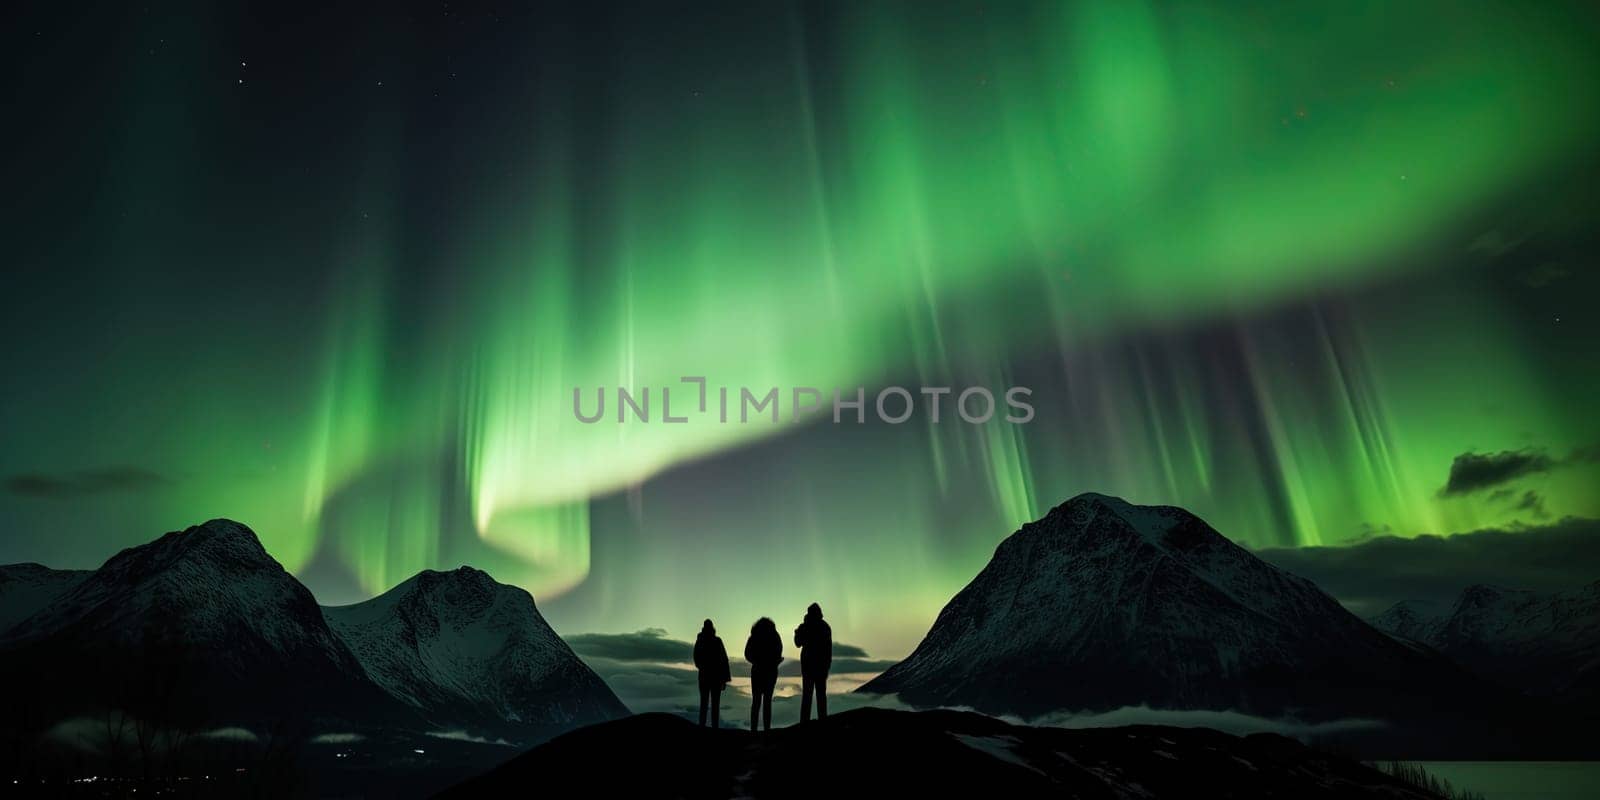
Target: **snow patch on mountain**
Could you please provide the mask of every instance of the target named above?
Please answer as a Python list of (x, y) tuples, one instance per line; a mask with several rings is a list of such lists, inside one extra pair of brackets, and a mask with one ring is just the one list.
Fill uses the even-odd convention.
[(4, 634), (7, 630), (51, 603), (58, 597), (76, 586), (91, 573), (87, 570), (55, 570), (36, 563), (0, 564), (0, 634)]
[(1144, 704), (1168, 708), (1232, 709), (1269, 716), (1300, 709), (1317, 718), (1348, 717), (1343, 701), (1378, 703), (1372, 685), (1424, 683), (1437, 658), (1402, 645), (1370, 627), (1311, 582), (1266, 563), (1181, 508), (1138, 505), (1100, 494), (1084, 494), (1065, 502), (1000, 542), (991, 561), (943, 610), (913, 654), (861, 688), (868, 692), (898, 692), (902, 700), (920, 705), (965, 705), (991, 713), (1037, 714), (1105, 710)]
[(154, 630), (181, 639), (210, 658), (245, 670), (254, 669), (262, 646), (294, 661), (311, 653), (342, 670), (360, 675), (360, 667), (326, 624), (310, 592), (269, 556), (249, 527), (220, 518), (163, 536), (153, 542), (124, 550), (6, 633), (7, 643), (23, 644), (64, 633), (101, 644), (144, 645)]
[(443, 726), (474, 722), (493, 728), (505, 723), (535, 726), (555, 726), (596, 721), (626, 714), (626, 709), (541, 617), (530, 594), (519, 588), (500, 584), (479, 570), (466, 567), (447, 572), (427, 570), (364, 603), (323, 609), (331, 625), (381, 688)]
[(1402, 603), (1373, 619), (1373, 625), (1395, 636), (1414, 640), (1434, 648), (1480, 674), (1536, 695), (1562, 694), (1580, 684), (1587, 685), (1600, 658), (1600, 580), (1573, 591), (1546, 593), (1482, 584), (1467, 587), (1448, 611), (1431, 613)]
[(1367, 620), (1375, 627), (1400, 639), (1427, 644), (1432, 642), (1448, 617), (1451, 610), (1449, 606), (1425, 601), (1405, 600), (1396, 603), (1382, 613)]
[(269, 555), (249, 527), (219, 518), (122, 551), (6, 632), (0, 644), (0, 680), (27, 680), (34, 691), (30, 698), (40, 716), (63, 718), (118, 709), (136, 716), (196, 730), (233, 726), (253, 728), (281, 723), (285, 718), (380, 726), (421, 724), (411, 711), (386, 696), (329, 626), (310, 592)]

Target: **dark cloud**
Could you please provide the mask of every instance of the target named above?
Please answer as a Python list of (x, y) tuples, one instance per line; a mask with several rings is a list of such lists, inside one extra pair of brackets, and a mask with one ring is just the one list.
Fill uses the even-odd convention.
[(1515, 510), (1530, 511), (1535, 518), (1542, 519), (1549, 517), (1542, 497), (1535, 491), (1528, 489), (1514, 507)]
[(591, 665), (626, 705), (635, 712), (654, 710), (675, 710), (698, 701), (698, 674), (692, 670), (646, 665), (630, 665), (602, 662)]
[(1547, 525), (1492, 529), (1446, 536), (1425, 535), (1412, 538), (1385, 536), (1342, 547), (1271, 548), (1255, 552), (1266, 561), (1311, 580), (1361, 616), (1374, 615), (1401, 599), (1450, 604), (1469, 585), (1483, 583), (1548, 592), (1572, 589), (1600, 579), (1600, 520), (1570, 517)]
[[(1516, 491), (1503, 486), (1521, 477), (1574, 466), (1600, 463), (1600, 442), (1573, 449), (1565, 458), (1553, 457), (1538, 449), (1528, 449), (1481, 454), (1469, 452), (1456, 456), (1452, 463), (1446, 485), (1439, 492), (1440, 496), (1458, 496), (1493, 488), (1487, 499), (1492, 502), (1500, 502), (1516, 496)], [(1529, 492), (1520, 498), (1521, 503), (1540, 502), (1529, 500)], [(1517, 507), (1533, 509), (1533, 505)]]
[(1515, 237), (1509, 236), (1496, 228), (1483, 234), (1468, 245), (1468, 253), (1480, 254), (1492, 259), (1498, 258), (1517, 249), (1526, 240), (1522, 237)]
[[(566, 637), (574, 651), (587, 660), (603, 659), (616, 662), (685, 663), (692, 661), (693, 646), (691, 642), (669, 638), (664, 629), (648, 628), (633, 633), (615, 634), (586, 633)], [(880, 671), (893, 663), (871, 660), (863, 648), (837, 641), (833, 644), (834, 672), (848, 672)], [(736, 674), (748, 674), (747, 667), (739, 656), (743, 646), (742, 636), (723, 637)], [(798, 660), (790, 657), (780, 666), (780, 672), (794, 671), (798, 675)]]
[[(861, 673), (881, 673), (898, 662), (891, 660), (879, 660), (837, 656), (837, 648), (830, 669), (830, 674)], [(780, 676), (800, 676), (800, 663), (797, 655), (793, 658), (788, 658), (780, 664), (779, 672)], [(741, 674), (749, 674), (747, 669)]]
[(567, 642), (580, 656), (618, 661), (643, 662), (688, 662), (692, 660), (693, 645), (689, 642), (668, 638), (666, 631), (656, 628), (649, 628), (632, 633), (614, 634), (586, 633), (567, 637)]
[(1526, 475), (1547, 471), (1555, 465), (1555, 461), (1540, 451), (1534, 450), (1518, 450), (1488, 454), (1466, 453), (1456, 456), (1451, 465), (1447, 482), (1440, 492), (1442, 496), (1462, 495), (1501, 485)]
[(167, 485), (170, 481), (158, 473), (137, 467), (121, 466), (57, 474), (30, 473), (10, 476), (5, 482), (6, 489), (13, 494), (45, 498), (72, 498), (121, 491), (145, 491)]
[(832, 648), (832, 653), (835, 658), (843, 657), (862, 658), (866, 658), (868, 653), (862, 648), (856, 646), (838, 642), (834, 642)]
[(1521, 276), (1524, 283), (1528, 286), (1534, 288), (1543, 288), (1571, 276), (1571, 272), (1559, 264), (1547, 262), (1534, 267)]

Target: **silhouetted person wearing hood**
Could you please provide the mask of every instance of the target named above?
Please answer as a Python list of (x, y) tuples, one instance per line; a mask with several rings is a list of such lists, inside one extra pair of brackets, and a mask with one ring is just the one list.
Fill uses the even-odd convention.
[(745, 658), (751, 665), (752, 698), (751, 715), (751, 731), (757, 730), (758, 720), (763, 720), (762, 730), (770, 730), (773, 693), (775, 689), (779, 664), (782, 660), (782, 641), (774, 623), (770, 618), (762, 617), (753, 625), (745, 649)]
[(723, 642), (716, 634), (714, 626), (710, 619), (706, 619), (694, 645), (693, 658), (698, 674), (700, 702), (699, 709), (699, 725), (706, 725), (708, 704), (710, 709), (710, 727), (719, 727), (720, 694), (731, 679), (729, 660)]
[(830, 625), (823, 619), (821, 607), (814, 602), (809, 607), (802, 623), (795, 630), (793, 643), (802, 650), (801, 659), (802, 685), (801, 722), (809, 722), (812, 698), (815, 694), (818, 720), (827, 716), (826, 685), (831, 664), (832, 642)]

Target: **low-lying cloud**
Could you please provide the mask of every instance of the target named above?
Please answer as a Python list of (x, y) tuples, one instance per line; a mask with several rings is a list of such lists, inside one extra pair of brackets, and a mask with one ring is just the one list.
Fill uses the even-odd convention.
[[(1012, 724), (1077, 729), (1142, 725), (1163, 725), (1192, 728), (1208, 728), (1239, 736), (1261, 733), (1274, 733), (1305, 741), (1336, 734), (1381, 729), (1388, 724), (1383, 720), (1364, 718), (1348, 718), (1313, 722), (1286, 717), (1280, 718), (1261, 717), (1234, 710), (1193, 710), (1161, 709), (1140, 705), (1099, 712), (1058, 712), (1026, 719), (1012, 715), (988, 715)], [(852, 693), (829, 697), (830, 712), (863, 707), (911, 710), (918, 708), (903, 703), (896, 694)], [(982, 713), (966, 706), (939, 706), (943, 710)], [(775, 699), (775, 707), (795, 703), (797, 697)]]
[(200, 738), (223, 741), (248, 742), (254, 743), (259, 741), (257, 734), (246, 728), (234, 726), (229, 726), (206, 731), (199, 734)]
[[(672, 638), (663, 629), (651, 628), (629, 633), (614, 634), (586, 633), (566, 637), (571, 648), (599, 675), (630, 710), (639, 713), (658, 711), (694, 716), (698, 714), (698, 674), (692, 663), (693, 644)], [(835, 641), (829, 686), (849, 691), (894, 664), (894, 660), (871, 659), (862, 647)], [(733, 682), (722, 696), (724, 710), (748, 708), (749, 665), (742, 657), (743, 637), (741, 632), (724, 636)], [(779, 667), (780, 684), (774, 700), (775, 707), (787, 703), (787, 695), (798, 694), (800, 663), (797, 651), (791, 651)], [(856, 701), (843, 701), (843, 707), (854, 707)]]
[(470, 734), (463, 730), (451, 730), (449, 731), (432, 731), (425, 734), (430, 737), (447, 740), (479, 744), (493, 745), (507, 747), (516, 746), (502, 738), (490, 739), (486, 737)]
[(1547, 525), (1517, 526), (1444, 536), (1426, 535), (1409, 538), (1382, 535), (1354, 545), (1338, 547), (1269, 548), (1254, 553), (1274, 565), (1311, 580), (1360, 616), (1376, 615), (1402, 599), (1450, 605), (1465, 587), (1475, 584), (1488, 584), (1546, 592), (1568, 590), (1600, 580), (1600, 519), (1570, 517)]
[(309, 740), (311, 744), (327, 744), (331, 745), (342, 744), (353, 744), (364, 741), (366, 737), (361, 734), (350, 732), (330, 732), (316, 735)]
[(1275, 733), (1304, 741), (1334, 734), (1381, 729), (1387, 725), (1382, 720), (1358, 718), (1311, 722), (1289, 718), (1266, 718), (1232, 710), (1191, 710), (1157, 709), (1142, 705), (1124, 707), (1109, 711), (1077, 714), (1059, 713), (1026, 720), (1004, 718), (1013, 723), (1066, 728), (1092, 728), (1137, 725), (1162, 725), (1192, 728), (1208, 728), (1239, 736), (1261, 733)]
[(668, 638), (666, 631), (658, 628), (648, 628), (636, 632), (616, 634), (588, 633), (567, 637), (568, 645), (581, 656), (622, 661), (687, 662), (692, 659), (693, 644), (685, 641)]
[(12, 475), (4, 483), (6, 490), (15, 495), (53, 499), (77, 498), (108, 493), (145, 491), (162, 487), (170, 483), (169, 479), (151, 470), (129, 466), (110, 467), (55, 474), (31, 473)]

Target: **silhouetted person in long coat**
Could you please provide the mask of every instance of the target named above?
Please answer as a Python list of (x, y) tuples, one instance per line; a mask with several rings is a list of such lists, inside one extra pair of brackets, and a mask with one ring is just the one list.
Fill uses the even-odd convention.
[(706, 619), (694, 645), (693, 657), (698, 673), (700, 703), (699, 708), (699, 725), (706, 725), (708, 704), (710, 709), (710, 727), (719, 727), (720, 694), (731, 679), (729, 660), (723, 642), (716, 634), (714, 626), (710, 619)]
[(770, 730), (772, 699), (777, 679), (778, 666), (782, 659), (782, 641), (774, 623), (770, 618), (762, 617), (754, 624), (745, 648), (745, 658), (751, 665), (752, 698), (751, 715), (751, 731), (757, 730), (758, 720), (764, 720), (762, 730)]
[(813, 694), (816, 700), (818, 720), (827, 716), (826, 685), (831, 664), (832, 642), (830, 625), (823, 619), (821, 607), (814, 602), (809, 607), (802, 623), (794, 631), (794, 644), (801, 649), (802, 692), (801, 723), (809, 721)]

